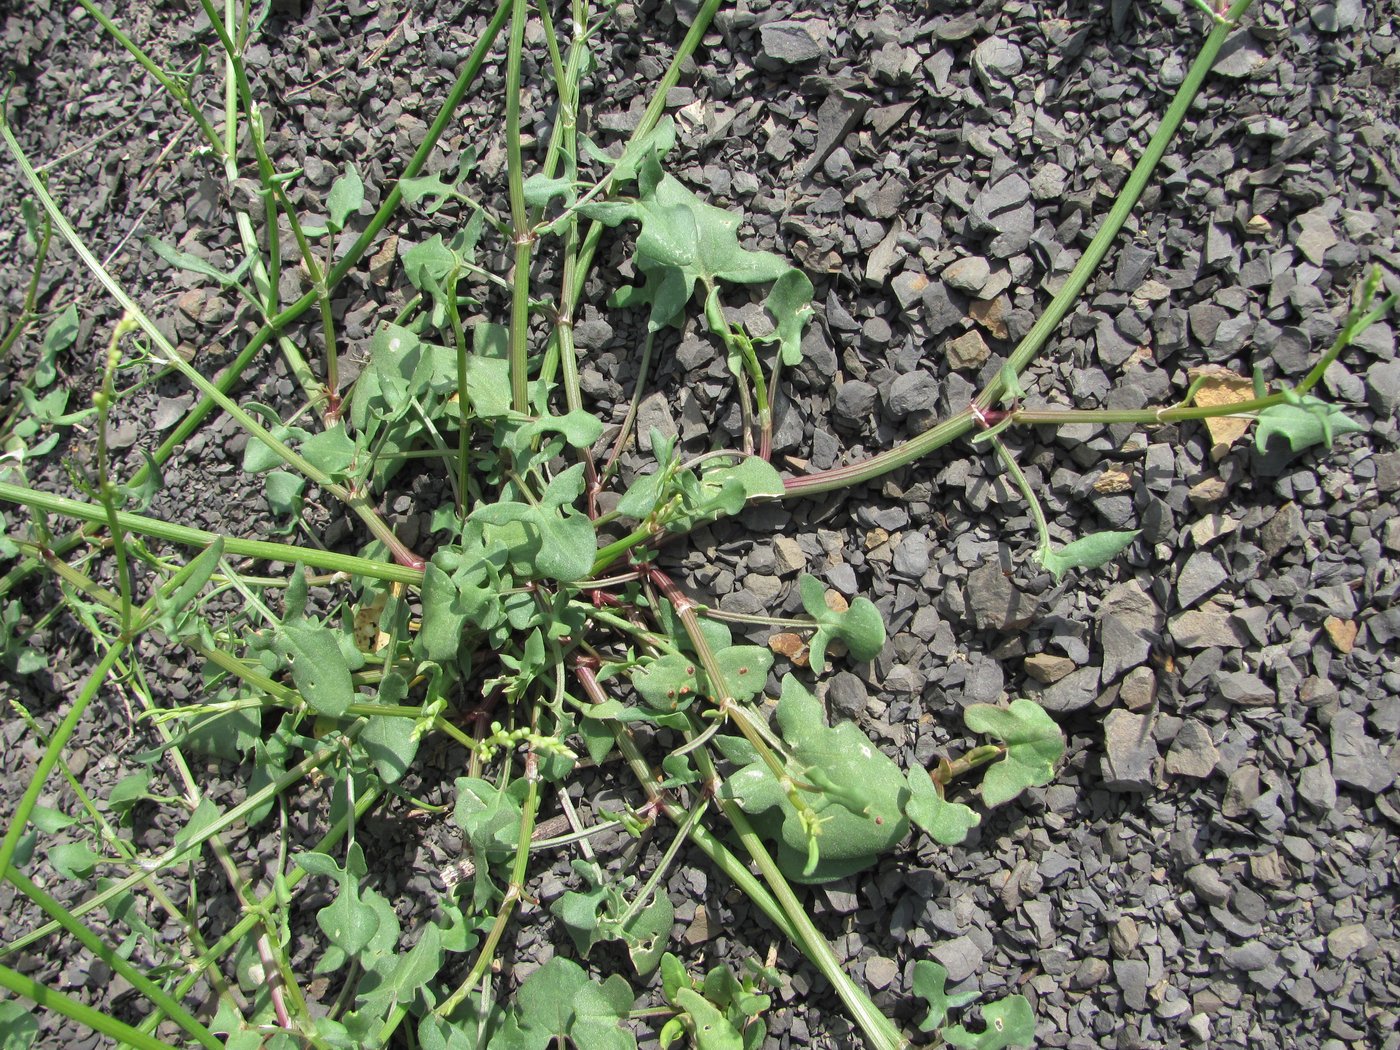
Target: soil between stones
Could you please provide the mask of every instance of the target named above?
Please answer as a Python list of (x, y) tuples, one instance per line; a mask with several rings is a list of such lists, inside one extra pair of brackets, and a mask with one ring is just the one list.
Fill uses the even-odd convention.
[[(868, 594), (886, 615), (891, 642), (869, 665), (834, 663), (819, 692), (906, 767), (962, 745), (961, 706), (1033, 695), (1062, 722), (1071, 746), (1055, 783), (987, 816), (963, 848), (939, 849), (920, 836), (872, 870), (808, 893), (819, 924), (853, 973), (910, 1029), (921, 1013), (908, 987), (913, 961), (934, 957), (958, 989), (1031, 997), (1042, 1046), (1400, 1047), (1400, 942), (1396, 935), (1400, 672), (1396, 659), (1400, 369), (1391, 325), (1379, 324), (1328, 374), (1323, 387), (1369, 429), (1295, 460), (1254, 454), (1246, 438), (1218, 451), (1203, 426), (1074, 428), (1015, 435), (1018, 453), (1063, 540), (1099, 527), (1145, 530), (1116, 565), (1056, 584), (1026, 559), (1034, 537), (1025, 507), (991, 460), (965, 444), (842, 496), (756, 508), (667, 552), (689, 590), (736, 612), (795, 610), (798, 566), (846, 594)], [(712, 202), (745, 213), (744, 243), (789, 255), (816, 283), (819, 309), (779, 411), (775, 460), (784, 470), (860, 459), (963, 407), (1042, 310), (1089, 239), (1195, 53), (1205, 17), (1189, 4), (768, 4), (759, 0), (723, 13), (668, 103), (681, 134), (669, 168)], [(1400, 157), (1395, 4), (1261, 4), (1247, 16), (1101, 273), (1023, 383), (1031, 400), (1090, 407), (1170, 404), (1202, 364), (1297, 379), (1328, 343), (1360, 274), (1378, 263), (1397, 287), (1396, 206)], [(241, 345), (249, 324), (191, 274), (173, 274), (141, 242), (150, 233), (226, 267), (238, 259), (221, 173), (196, 155), (182, 115), (81, 16), (37, 0), (0, 10), (12, 122), (33, 159), (56, 164), (49, 185), (98, 254), (211, 376)], [(481, 5), (347, 3), (275, 4), (248, 57), (279, 165), (304, 167), (300, 201), (311, 213), (347, 160), (365, 177), (363, 222), (418, 141), (485, 18)], [(769, 1017), (772, 1046), (853, 1047), (859, 1040), (818, 976), (696, 856), (667, 881), (678, 911), (674, 946), (694, 969), (772, 951), (787, 977)], [(692, 4), (621, 4), (583, 101), (590, 135), (610, 144), (633, 127), (693, 8)], [(150, 514), (241, 536), (263, 536), (273, 523), (259, 488), (240, 475), (243, 439), (225, 419), (206, 428), (171, 465)], [(738, 420), (721, 360), (690, 330), (667, 348), (640, 423), (678, 434), (691, 451), (732, 443)], [(380, 888), (410, 929), (442, 892), (430, 877), (458, 848), (450, 823), (410, 821), (391, 807), (360, 832)], [(589, 407), (620, 423), (637, 365), (636, 319), (604, 305), (610, 286), (594, 281), (578, 327)], [(40, 290), (47, 311), (78, 301), (83, 328), (59, 367), (80, 406), (117, 313), (57, 243)], [(111, 688), (93, 708), (68, 760), (87, 790), (102, 798), (153, 740)], [(94, 661), (83, 629), (61, 616), (37, 637), (48, 666), (0, 686), (51, 727)], [(540, 858), (507, 961), (518, 979), (570, 943), (546, 908), (573, 878), (565, 854)], [(499, 129), (503, 66), (494, 60), (430, 165), (448, 170), (465, 144), (480, 144), (490, 194), (504, 185)], [(49, 940), (6, 963), (86, 1001), (126, 1009), (130, 993), (69, 943)], [(407, 286), (392, 250), (348, 279), (337, 301), (352, 348), (399, 309)], [(116, 17), (162, 63), (180, 65), (212, 38), (202, 16), (176, 3), (132, 3)], [(133, 469), (191, 399), (165, 379), (120, 404), (116, 443)], [(0, 158), (0, 309), (13, 314), (28, 282), (18, 171)], [(12, 812), (40, 748), (8, 709), (2, 812)], [(410, 542), (426, 541), (436, 486), (409, 482), (382, 501)], [(264, 356), (241, 396), (289, 415), (301, 407), (281, 360)], [(423, 759), (412, 792), (448, 802), (462, 754), (444, 746)], [(142, 653), (170, 703), (199, 697), (198, 669)], [(213, 930), (236, 914), (221, 873), (210, 864), (194, 880)], [(61, 457), (91, 456), (75, 429), (30, 481), (68, 493)], [(241, 797), (248, 770), (210, 764), (205, 789), (222, 806)], [(398, 252), (449, 225), (406, 210), (390, 227)], [(8, 886), (0, 890), (0, 938), (12, 940), (37, 922)], [(312, 842), (324, 808), (311, 790), (289, 801), (295, 839)], [(136, 844), (158, 849), (176, 829), (158, 809), (137, 809)], [(232, 840), (244, 872), (257, 872), (277, 840), (264, 830)], [(37, 351), (37, 335), (21, 340), (0, 374), (6, 404)], [(343, 520), (313, 510), (308, 519), (327, 543), (349, 551), (360, 540)], [(42, 1046), (96, 1046), (97, 1039), (46, 1015)], [(30, 583), (19, 596), (30, 624), (56, 602), (51, 583)], [(531, 93), (529, 131), (548, 136), (548, 98)], [(631, 247), (608, 240), (598, 273), (621, 266)], [(598, 779), (577, 803), (630, 795)], [(627, 962), (602, 948), (588, 962), (600, 975)], [(296, 333), (315, 360), (319, 327), (310, 319)], [(73, 797), (55, 778), (46, 802), (70, 810)], [(68, 900), (87, 891), (50, 878)]]

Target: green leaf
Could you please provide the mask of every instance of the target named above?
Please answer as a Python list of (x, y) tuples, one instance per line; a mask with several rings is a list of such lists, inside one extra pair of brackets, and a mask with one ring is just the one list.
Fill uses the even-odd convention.
[(764, 304), (765, 308), (774, 319), (776, 328), (774, 335), (780, 346), (780, 358), (784, 366), (793, 367), (800, 363), (802, 356), (801, 344), (803, 332), (813, 313), (812, 305), (813, 287), (806, 275), (796, 268), (790, 268), (779, 276), (772, 286)]
[(748, 762), (726, 780), (722, 792), (749, 813), (759, 834), (778, 843), (777, 862), (788, 877), (801, 882), (825, 882), (867, 867), (904, 837), (909, 827), (904, 811), (910, 795), (908, 782), (898, 767), (850, 721), (828, 728), (821, 703), (790, 675), (785, 677), (774, 720), (789, 753), (788, 765), (796, 780), (810, 783), (817, 791), (798, 790), (821, 823), (817, 841), (821, 858), (813, 871), (806, 871), (809, 843), (801, 818), (772, 773), (741, 738), (717, 737), (715, 743), (731, 762)]
[(1057, 581), (1071, 568), (1095, 569), (1107, 564), (1131, 544), (1139, 534), (1140, 530), (1125, 531), (1103, 531), (1089, 534), (1058, 549), (1038, 550), (1035, 555), (1036, 560), (1054, 575)]
[(456, 284), (454, 277), (460, 270), (460, 259), (446, 244), (441, 234), (436, 234), (427, 240), (407, 250), (403, 256), (405, 273), (415, 288), (429, 296), (432, 302), (431, 323), (434, 328), (442, 329), (446, 326), (449, 315), (449, 296), (454, 295)]
[(739, 244), (737, 232), (743, 217), (705, 203), (673, 177), (662, 172), (654, 156), (644, 160), (639, 169), (640, 198), (626, 209), (615, 205), (585, 206), (584, 213), (611, 226), (630, 218), (642, 223), (636, 242), (636, 266), (647, 278), (646, 295), (652, 306), (648, 327), (653, 332), (676, 322), (699, 279), (711, 287), (717, 281), (748, 284), (775, 281), (793, 268), (774, 253), (748, 251)]
[(641, 521), (655, 511), (660, 503), (662, 494), (663, 473), (659, 470), (636, 478), (619, 500), (616, 509), (620, 515)]
[(113, 787), (108, 796), (108, 806), (114, 812), (125, 815), (139, 802), (151, 797), (148, 789), (151, 778), (150, 769), (142, 769), (125, 776)]
[(520, 806), (518, 794), (524, 787), (523, 780), (516, 781), (513, 787), (503, 790), (486, 781), (473, 778), (457, 778), (456, 783), (458, 798), (454, 807), (453, 820), (463, 831), (473, 847), (489, 857), (501, 857), (513, 851), (519, 840)]
[(274, 470), (264, 476), (264, 494), (270, 509), (277, 515), (294, 519), (289, 524), (288, 529), (295, 527), (295, 519), (299, 518), (303, 505), (303, 493), (306, 479), (300, 475), (285, 471)]
[(474, 411), (483, 418), (493, 418), (507, 415), (511, 410), (512, 401), (508, 359), (509, 331), (503, 326), (487, 322), (480, 322), (474, 327), (472, 335), (472, 353), (467, 362), (467, 382), (468, 398)]
[(567, 204), (572, 204), (576, 198), (573, 181), (566, 177), (548, 178), (542, 173), (536, 173), (525, 180), (523, 186), (525, 201), (531, 207), (545, 208), (555, 197), (563, 197)]
[[(379, 776), (388, 784), (397, 783), (411, 765), (417, 753), (419, 742), (413, 718), (385, 714), (371, 717), (359, 739), (367, 754), (374, 763)], [(381, 683), (378, 698), (379, 704), (400, 705), (408, 694), (408, 683), (398, 671), (386, 672)]]
[(697, 1050), (743, 1050), (743, 1042), (738, 1032), (718, 1008), (698, 992), (688, 988), (678, 989), (675, 1002), (689, 1017), (695, 1044)]
[(674, 907), (663, 888), (636, 917), (621, 930), (622, 938), (627, 945), (630, 958), (638, 974), (643, 977), (649, 976), (659, 964), (668, 942), (674, 917)]
[(544, 416), (528, 423), (519, 429), (519, 440), (523, 443), (531, 443), (543, 433), (560, 433), (569, 445), (575, 448), (588, 448), (600, 439), (603, 432), (603, 424), (595, 415), (585, 410), (580, 409), (561, 416)]
[[(512, 559), (530, 578), (547, 578), (567, 583), (589, 576), (597, 550), (596, 532), (592, 520), (569, 504), (581, 494), (584, 483), (584, 464), (577, 464), (559, 474), (551, 481), (538, 505), (509, 502), (486, 504), (473, 511), (468, 520), (500, 528), (495, 537), (510, 546)], [(516, 523), (527, 526), (526, 533), (505, 527)]]
[(30, 822), (36, 829), (45, 834), (54, 834), (67, 828), (78, 822), (76, 818), (72, 817), (58, 809), (40, 804), (35, 806), (30, 817)]
[(54, 870), (67, 879), (76, 881), (87, 880), (97, 865), (103, 858), (95, 852), (85, 843), (77, 842), (61, 844), (50, 848), (47, 852), (47, 859)]
[(300, 448), (301, 455), (314, 466), (335, 478), (344, 479), (357, 454), (356, 446), (346, 432), (344, 422), (338, 422), (331, 427), (304, 440)]
[(226, 274), (199, 257), (174, 247), (153, 236), (143, 238), (148, 247), (161, 259), (179, 269), (209, 278), (225, 288), (229, 287), (237, 283), (242, 267), (231, 274)]
[[(401, 179), (397, 184), (404, 202), (413, 205), (425, 197), (451, 198), (459, 196), (454, 187), (443, 181), (439, 175), (433, 174), (407, 179)], [(437, 210), (433, 208), (429, 212)]]
[(72, 346), (76, 342), (79, 325), (78, 313), (75, 304), (70, 303), (48, 326), (43, 342), (39, 358), (33, 374), (35, 387), (41, 389), (51, 384), (56, 379), (56, 369), (55, 362), (58, 354)]
[(940, 795), (927, 771), (921, 768), (911, 770), (908, 779), (911, 794), (904, 811), (910, 821), (922, 828), (938, 842), (945, 845), (955, 845), (963, 842), (971, 828), (979, 825), (981, 817), (969, 807), (960, 803), (950, 803)]
[(302, 697), (319, 713), (333, 717), (343, 717), (356, 697), (346, 659), (338, 643), (336, 634), (324, 625), (309, 622), (283, 623), (275, 628), (275, 642), (278, 652), (290, 662), (293, 680)]
[(966, 1005), (977, 997), (975, 992), (962, 993), (951, 997), (947, 996), (944, 989), (947, 977), (947, 970), (935, 961), (919, 960), (914, 965), (912, 980), (912, 990), (929, 1004), (929, 1013), (919, 1025), (920, 1031), (930, 1031), (941, 1026), (946, 1019), (948, 1010)]
[(885, 626), (879, 611), (869, 599), (859, 595), (845, 611), (832, 609), (826, 601), (826, 590), (815, 576), (804, 574), (799, 577), (799, 591), (805, 611), (817, 622), (818, 628), (809, 644), (809, 664), (817, 673), (824, 667), (826, 647), (834, 637), (844, 640), (852, 657), (861, 661), (875, 659), (885, 642)]
[[(317, 923), (330, 942), (350, 957), (356, 957), (371, 943), (379, 929), (381, 917), (377, 908), (361, 899), (359, 880), (364, 872), (363, 853), (357, 843), (349, 848), (346, 867), (342, 869), (330, 862), (339, 886), (339, 891), (334, 901), (317, 912)], [(310, 854), (299, 858), (305, 867), (306, 859), (320, 855)]]
[(947, 1044), (968, 1050), (1002, 1050), (1010, 1046), (1034, 1046), (1035, 1020), (1029, 1001), (1018, 993), (981, 1007), (981, 1011), (986, 1022), (985, 1031), (971, 1034), (961, 1024), (945, 1028), (941, 1034)]
[(598, 984), (576, 962), (555, 956), (524, 980), (516, 996), (520, 1030), (534, 1037), (546, 1036), (545, 1042), (532, 1042), (526, 1045), (545, 1047), (550, 1038), (571, 1040), (579, 1050), (635, 1050), (636, 1038), (623, 1026), (635, 998), (626, 981), (616, 974)]
[(714, 655), (724, 680), (719, 690), (712, 690), (696, 658), (683, 654), (668, 654), (645, 663), (633, 671), (633, 684), (649, 706), (656, 710), (669, 712), (685, 710), (698, 695), (710, 695), (722, 691), (735, 700), (748, 701), (762, 691), (773, 662), (772, 652), (762, 646), (740, 645), (717, 650)]
[(1064, 737), (1056, 724), (1037, 703), (1026, 699), (1015, 699), (1007, 708), (983, 704), (970, 705), (964, 712), (964, 720), (971, 730), (991, 736), (1004, 742), (1006, 749), (1005, 757), (987, 767), (982, 786), (983, 801), (989, 806), (999, 805), (1012, 799), (1029, 787), (1047, 784), (1054, 778), (1054, 767), (1065, 751)]
[(356, 167), (352, 162), (347, 164), (345, 172), (334, 181), (327, 199), (328, 223), (332, 230), (338, 231), (344, 228), (350, 216), (359, 210), (364, 201), (364, 186)]
[(412, 1004), (420, 992), (431, 1000), (430, 982), (441, 967), (444, 954), (440, 926), (430, 922), (425, 927), (417, 942), (407, 953), (400, 954), (392, 952), (380, 957), (374, 969), (374, 977), (361, 981), (358, 999), (360, 1008), (375, 1016), (381, 1016), (396, 1004)]
[(745, 501), (763, 497), (777, 498), (784, 495), (785, 489), (782, 477), (770, 463), (757, 456), (747, 456), (738, 463), (731, 466), (714, 468), (705, 472), (702, 479), (703, 483), (722, 485), (731, 480), (737, 481), (741, 487)]
[(39, 1025), (36, 1017), (17, 1002), (4, 1001), (0, 1003), (0, 1050), (28, 1050), (34, 1043), (39, 1033)]
[(1320, 443), (1330, 448), (1337, 435), (1365, 431), (1365, 426), (1348, 417), (1338, 406), (1327, 403), (1311, 395), (1303, 395), (1296, 404), (1287, 403), (1271, 406), (1259, 412), (1255, 438), (1256, 446), (1261, 453), (1267, 452), (1269, 444), (1275, 436), (1281, 437), (1295, 454)]

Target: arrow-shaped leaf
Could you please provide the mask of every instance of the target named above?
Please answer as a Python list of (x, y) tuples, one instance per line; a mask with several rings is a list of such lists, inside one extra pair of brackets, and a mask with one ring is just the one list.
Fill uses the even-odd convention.
[(964, 719), (969, 728), (1003, 741), (1006, 746), (1005, 756), (988, 767), (982, 785), (983, 800), (989, 806), (999, 805), (1012, 799), (1029, 787), (1050, 783), (1054, 776), (1054, 768), (1064, 751), (1064, 737), (1056, 724), (1037, 703), (1026, 699), (1015, 699), (1008, 708), (976, 703), (965, 710)]
[(948, 971), (935, 961), (919, 960), (914, 965), (912, 987), (914, 993), (927, 1001), (930, 1008), (929, 1013), (919, 1026), (920, 1030), (926, 1032), (942, 1026), (946, 1019), (948, 1010), (963, 1006), (977, 997), (975, 992), (963, 993), (950, 997), (944, 992)]
[(1017, 993), (983, 1006), (981, 1010), (987, 1026), (983, 1032), (971, 1033), (960, 1024), (944, 1029), (941, 1034), (948, 1045), (971, 1050), (1002, 1050), (1010, 1046), (1033, 1046), (1035, 1030), (1034, 1014), (1028, 1000)]

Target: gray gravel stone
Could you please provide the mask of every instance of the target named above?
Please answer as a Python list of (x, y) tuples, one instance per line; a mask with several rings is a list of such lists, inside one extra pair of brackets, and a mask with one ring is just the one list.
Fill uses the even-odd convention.
[(1114, 586), (1105, 597), (1099, 609), (1099, 641), (1103, 651), (1102, 673), (1104, 682), (1112, 683), (1125, 672), (1144, 663), (1159, 636), (1160, 615), (1153, 599), (1145, 593), (1136, 581), (1128, 581)]
[(1125, 1005), (1134, 1010), (1145, 1010), (1147, 1006), (1147, 986), (1149, 970), (1146, 961), (1126, 959), (1114, 960), (1113, 969), (1116, 981), (1123, 993)]
[(1368, 736), (1364, 719), (1360, 715), (1350, 711), (1341, 711), (1333, 716), (1330, 728), (1332, 774), (1338, 782), (1375, 793), (1385, 791), (1395, 781), (1395, 774), (1384, 757), (1377, 742)]
[(1165, 758), (1164, 769), (1168, 775), (1201, 779), (1211, 776), (1220, 760), (1220, 753), (1214, 744), (1208, 728), (1197, 719), (1188, 719), (1177, 733)]
[(962, 982), (973, 975), (981, 966), (984, 956), (983, 951), (971, 937), (964, 935), (936, 944), (930, 951), (934, 958), (948, 971), (947, 980), (954, 984)]
[(858, 719), (866, 709), (869, 698), (865, 683), (856, 675), (851, 672), (842, 670), (832, 676), (828, 685), (826, 697), (833, 712), (845, 718), (853, 720)]
[(1186, 880), (1198, 899), (1208, 905), (1223, 906), (1231, 899), (1231, 887), (1220, 876), (1215, 869), (1205, 864), (1198, 864), (1187, 871)]
[(984, 84), (989, 89), (1021, 72), (1024, 62), (1021, 50), (1015, 43), (995, 37), (990, 37), (980, 42), (973, 52), (973, 67)]
[(946, 343), (945, 350), (950, 366), (955, 369), (968, 370), (979, 368), (989, 359), (990, 352), (980, 332), (974, 330), (965, 333)]
[(1121, 792), (1150, 790), (1153, 784), (1153, 768), (1158, 756), (1156, 744), (1151, 732), (1151, 717), (1116, 708), (1108, 714), (1104, 722), (1105, 741), (1104, 784), (1109, 790)]
[(1180, 570), (1176, 583), (1176, 594), (1179, 607), (1185, 609), (1192, 608), (1202, 599), (1217, 589), (1228, 578), (1228, 574), (1213, 555), (1204, 551), (1198, 551), (1190, 556)]
[(1228, 949), (1225, 954), (1226, 963), (1236, 969), (1250, 972), (1262, 970), (1273, 965), (1277, 957), (1277, 952), (1258, 940), (1252, 940)]
[(1338, 927), (1330, 932), (1326, 938), (1327, 951), (1333, 958), (1344, 961), (1372, 947), (1375, 941), (1363, 923), (1350, 923)]
[(1221, 75), (1236, 79), (1249, 77), (1262, 67), (1268, 59), (1268, 55), (1261, 43), (1245, 29), (1239, 29), (1232, 34), (1221, 48), (1213, 70)]
[(790, 20), (771, 22), (760, 28), (761, 62), (771, 68), (778, 68), (815, 62), (826, 54), (827, 25), (823, 20), (807, 19), (802, 21)]
[(930, 565), (930, 542), (920, 533), (912, 532), (903, 536), (895, 548), (892, 560), (892, 567), (895, 572), (914, 579), (922, 577)]
[(897, 376), (889, 386), (886, 398), (886, 406), (892, 416), (901, 419), (915, 412), (934, 410), (937, 404), (939, 385), (933, 377), (924, 372), (914, 371)]
[(1238, 706), (1251, 707), (1272, 705), (1278, 699), (1276, 690), (1268, 685), (1257, 675), (1251, 672), (1241, 670), (1217, 676), (1215, 685), (1222, 698)]
[(860, 380), (852, 380), (838, 386), (832, 409), (836, 422), (852, 429), (859, 429), (868, 422), (877, 398), (877, 389), (872, 385)]
[(1189, 650), (1200, 650), (1222, 645), (1237, 646), (1242, 645), (1244, 640), (1236, 627), (1228, 610), (1207, 601), (1203, 608), (1188, 611), (1170, 619), (1168, 623), (1168, 630), (1173, 640), (1179, 647)]
[(990, 265), (984, 257), (973, 256), (957, 260), (944, 269), (941, 275), (942, 280), (952, 287), (977, 297), (986, 285), (990, 276)]
[(1329, 811), (1335, 806), (1337, 798), (1336, 782), (1332, 774), (1330, 763), (1325, 760), (1316, 764), (1304, 768), (1299, 775), (1297, 790), (1300, 797), (1319, 809)]
[(1101, 983), (1107, 976), (1109, 971), (1109, 965), (1105, 960), (1095, 957), (1087, 957), (1080, 962), (1071, 978), (1070, 984), (1073, 989), (1080, 990), (1086, 990), (1094, 987)]
[(965, 315), (965, 308), (954, 299), (946, 285), (942, 281), (929, 283), (922, 289), (921, 296), (924, 322), (931, 335), (937, 335), (962, 321)]
[(1026, 626), (1031, 621), (1036, 605), (1035, 599), (1020, 590), (1002, 571), (998, 562), (989, 562), (974, 570), (969, 576), (966, 591), (968, 612), (978, 629), (1011, 630)]
[(1083, 709), (1093, 704), (1100, 694), (1100, 668), (1091, 666), (1078, 670), (1040, 691), (1035, 698), (1044, 709), (1053, 713), (1067, 713)]
[(1400, 360), (1375, 362), (1367, 371), (1367, 403), (1379, 416), (1393, 415), (1400, 404)]

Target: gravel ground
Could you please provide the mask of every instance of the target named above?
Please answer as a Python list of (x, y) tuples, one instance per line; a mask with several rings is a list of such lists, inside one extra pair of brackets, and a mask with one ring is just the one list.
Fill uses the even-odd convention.
[[(1400, 1048), (1400, 940), (1396, 931), (1400, 589), (1400, 367), (1392, 325), (1377, 324), (1321, 384), (1368, 429), (1295, 459), (1199, 427), (1076, 427), (1015, 435), (1015, 445), (1062, 541), (1096, 528), (1144, 529), (1116, 565), (1056, 583), (1027, 559), (1035, 536), (1025, 506), (991, 459), (965, 444), (840, 496), (756, 508), (668, 553), (689, 588), (736, 612), (796, 610), (799, 569), (878, 602), (891, 630), (886, 650), (869, 665), (835, 665), (820, 693), (906, 766), (960, 745), (961, 706), (1032, 695), (1062, 723), (1070, 746), (1057, 781), (987, 818), (960, 849), (916, 839), (877, 869), (810, 892), (820, 926), (881, 1004), (914, 1021), (909, 971), (918, 958), (940, 960), (957, 989), (1031, 997), (1041, 1046)], [(682, 135), (670, 169), (713, 202), (745, 213), (744, 243), (788, 254), (814, 279), (819, 309), (778, 416), (775, 463), (823, 468), (883, 449), (967, 404), (1066, 279), (1193, 58), (1206, 18), (1189, 3), (748, 3), (723, 12), (668, 103)], [(1298, 379), (1329, 343), (1362, 272), (1378, 263), (1396, 290), (1400, 144), (1396, 4), (1261, 2), (1236, 34), (1105, 266), (1023, 383), (1032, 402), (1129, 408), (1173, 402), (1201, 365)], [(208, 374), (237, 349), (249, 325), (193, 275), (171, 275), (140, 240), (152, 233), (221, 265), (237, 257), (220, 172), (196, 155), (184, 118), (73, 7), (0, 2), (0, 59), (17, 133), (86, 238)], [(300, 197), (311, 212), (347, 159), (356, 162), (368, 188), (362, 224), (421, 136), (484, 19), (478, 3), (278, 2), (248, 60), (269, 110), (273, 156), (306, 169)], [(622, 3), (585, 97), (590, 133), (606, 144), (632, 129), (695, 4)], [(151, 514), (253, 537), (272, 523), (260, 493), (239, 477), (242, 441), (225, 419), (196, 438), (169, 472)], [(669, 346), (641, 419), (699, 452), (738, 432), (722, 360), (690, 333)], [(671, 878), (679, 944), (693, 964), (767, 952), (777, 938), (699, 859)], [(406, 916), (432, 906), (430, 872), (454, 853), (452, 833), (388, 816), (368, 829), (385, 892)], [(589, 407), (620, 422), (636, 366), (635, 319), (605, 309), (598, 284), (578, 328)], [(859, 1041), (816, 973), (778, 945), (787, 981), (770, 1018), (771, 1047), (850, 1047)], [(443, 225), (408, 216), (341, 290), (346, 336), (358, 347), (406, 298), (395, 256)], [(62, 618), (43, 634), (48, 666), (32, 676), (6, 672), (0, 692), (54, 722), (93, 661), (82, 630)], [(80, 402), (116, 314), (57, 245), (39, 300), (57, 310), (79, 290), (82, 332), (59, 366)], [(109, 690), (78, 734), (75, 773), (102, 796), (151, 739)], [(194, 5), (135, 0), (119, 17), (159, 62), (184, 63), (211, 34)], [(449, 169), (465, 144), (480, 143), (490, 185), (503, 183), (498, 107), (504, 69), (494, 63), (431, 166)], [(49, 942), (6, 962), (88, 1001), (123, 1004), (126, 990), (69, 945)], [(114, 444), (136, 463), (193, 399), (169, 380), (122, 404)], [(0, 157), (0, 311), (14, 311), (28, 282), (15, 167)], [(539, 898), (508, 958), (520, 976), (569, 943), (544, 906), (567, 886), (568, 856), (533, 885)], [(16, 800), (39, 749), (8, 708), (0, 732), (9, 759), (0, 797)], [(426, 534), (436, 489), (409, 483), (385, 499), (411, 543)], [(300, 406), (281, 362), (266, 357), (245, 395), (289, 414)], [(460, 755), (427, 755), (420, 790), (442, 800)], [(60, 456), (84, 457), (84, 434), (71, 432), (34, 483), (66, 491)], [(199, 696), (197, 674), (155, 659), (171, 703)], [(0, 891), (0, 936), (8, 940), (33, 924), (8, 887)], [(0, 368), (0, 400), (9, 401), (36, 346), (28, 340)], [(209, 765), (214, 798), (238, 797), (247, 770)], [(158, 815), (137, 814), (136, 842), (156, 847), (173, 832)], [(215, 925), (233, 909), (211, 871), (199, 879)], [(96, 1040), (48, 1021), (42, 1045), (82, 1047)], [(352, 545), (350, 525), (312, 513), (328, 544)], [(54, 603), (47, 584), (22, 593), (30, 617)], [(543, 139), (548, 115), (534, 95), (528, 128)], [(247, 860), (267, 844), (252, 834), (233, 843)], [(620, 240), (606, 247), (603, 272), (630, 252)]]

